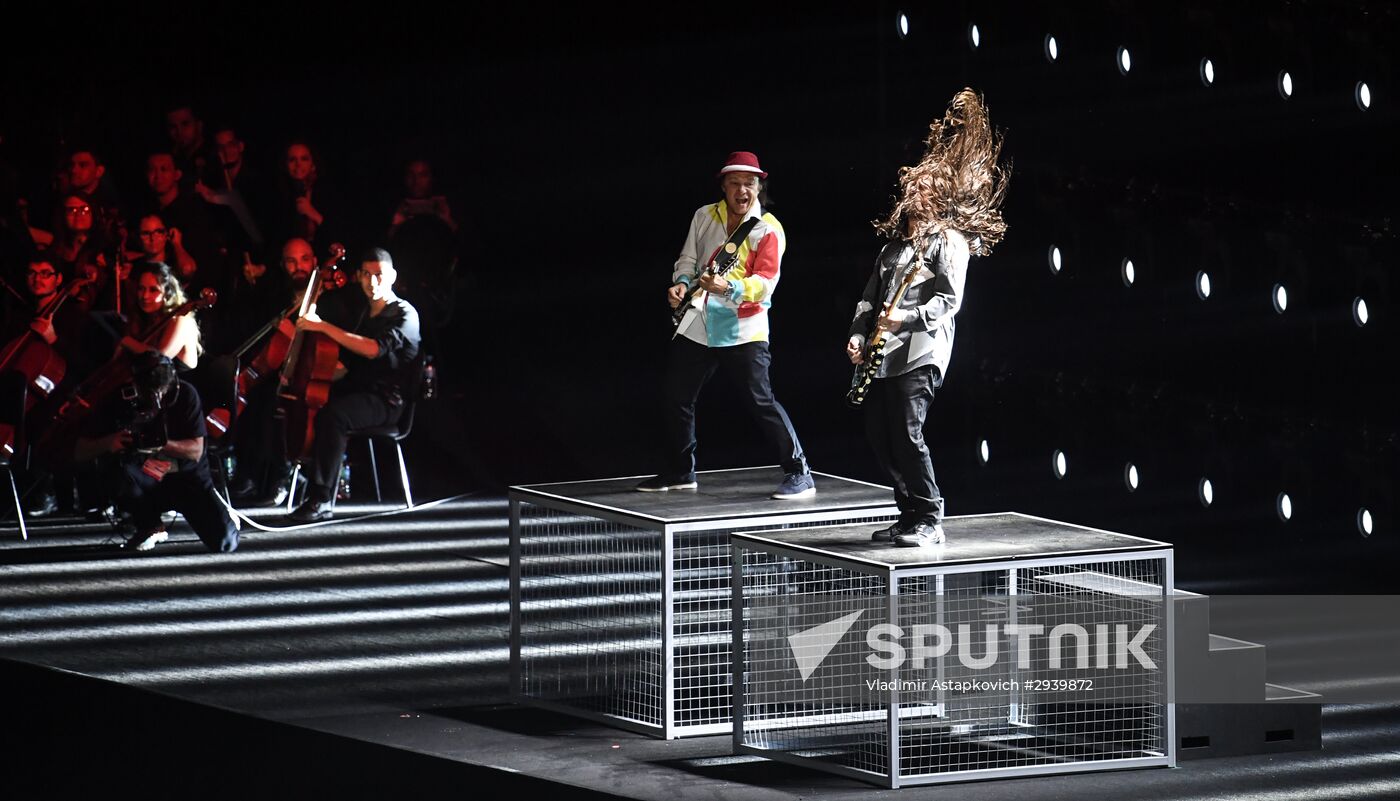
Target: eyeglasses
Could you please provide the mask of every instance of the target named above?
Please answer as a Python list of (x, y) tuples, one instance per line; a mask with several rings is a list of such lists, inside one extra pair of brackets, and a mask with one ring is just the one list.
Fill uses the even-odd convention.
[(139, 234), (142, 238), (148, 238), (158, 236), (163, 236), (168, 233), (168, 229), (164, 228), (160, 228), (147, 231), (140, 231)]
[(71, 215), (90, 215), (92, 210), (90, 206), (85, 205), (83, 206), (69, 206), (65, 207), (65, 213)]
[(53, 270), (31, 270), (26, 272), (30, 278), (49, 279), (54, 277), (57, 273)]

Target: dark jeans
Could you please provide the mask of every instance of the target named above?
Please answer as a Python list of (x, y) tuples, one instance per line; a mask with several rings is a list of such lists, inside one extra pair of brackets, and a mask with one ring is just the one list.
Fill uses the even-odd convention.
[(705, 347), (682, 336), (672, 342), (665, 383), (666, 444), (668, 449), (666, 476), (687, 477), (695, 471), (695, 408), (700, 389), (721, 366), (734, 382), (747, 390), (748, 408), (762, 430), (784, 471), (788, 473), (802, 473), (808, 470), (806, 459), (787, 413), (773, 396), (769, 378), (771, 356), (767, 342), (756, 342), (727, 347)]
[(893, 482), (901, 526), (908, 527), (920, 522), (940, 523), (943, 516), (943, 500), (935, 479), (929, 450), (922, 434), (928, 410), (934, 397), (935, 369), (929, 365), (904, 374), (875, 380), (865, 403), (867, 435), (878, 462)]
[(103, 467), (115, 502), (131, 514), (138, 533), (160, 528), (162, 512), (172, 510), (182, 515), (208, 549), (217, 552), (232, 552), (238, 547), (239, 535), (226, 509), (214, 495), (215, 491), (206, 461), (201, 460), (196, 466), (184, 471), (165, 474), (164, 479), (156, 480), (141, 469), (141, 464), (127, 461)]
[(320, 502), (329, 501), (333, 495), (351, 431), (397, 424), (402, 412), (402, 405), (393, 406), (381, 394), (365, 391), (350, 391), (336, 394), (333, 389), (331, 400), (316, 414), (311, 463), (307, 466), (308, 498)]

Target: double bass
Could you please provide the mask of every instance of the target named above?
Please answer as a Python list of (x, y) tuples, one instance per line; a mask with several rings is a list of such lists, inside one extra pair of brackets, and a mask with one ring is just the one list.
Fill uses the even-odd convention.
[[(335, 377), (339, 356), (339, 345), (327, 334), (296, 329), (280, 373), (278, 392), (279, 415), (285, 424), (286, 458), (290, 461), (298, 461), (309, 457), (314, 439), (315, 416), (329, 399), (331, 384)], [(331, 264), (330, 273), (341, 276), (339, 282), (328, 278), (324, 268), (311, 276), (299, 307), (298, 319), (314, 311), (323, 289), (344, 284), (344, 273)], [(337, 245), (332, 250), (343, 257), (343, 248)]]
[[(294, 303), (270, 320), (236, 349), (233, 355), (240, 359), (261, 341), (262, 346), (250, 362), (239, 370), (234, 380), (234, 403), (232, 409), (217, 407), (210, 410), (206, 416), (206, 429), (211, 438), (217, 440), (224, 436), (232, 423), (246, 408), (248, 395), (269, 376), (279, 373), (292, 350), (297, 336), (294, 320), (303, 303)], [(329, 257), (311, 277), (313, 283), (319, 275), (321, 290), (340, 288), (346, 281), (345, 273), (338, 266), (346, 251), (342, 244), (331, 244)]]
[[(27, 416), (38, 403), (50, 396), (66, 375), (67, 365), (64, 358), (31, 327), (9, 342), (0, 353), (0, 374), (11, 370), (24, 376), (28, 391), (25, 396), (24, 412)], [(83, 278), (72, 282), (58, 292), (39, 311), (35, 319), (50, 321), (66, 300), (75, 296), (95, 279)], [(9, 456), (14, 455), (15, 426), (0, 422), (0, 448)]]
[[(132, 379), (130, 352), (122, 349), (115, 356), (76, 387), (60, 406), (48, 428), (37, 438), (34, 453), (42, 465), (51, 467), (70, 461), (82, 425), (93, 411)], [(217, 303), (217, 293), (211, 288), (204, 288), (200, 296), (170, 310), (138, 341), (148, 346), (156, 342), (175, 320), (195, 310), (209, 307)]]

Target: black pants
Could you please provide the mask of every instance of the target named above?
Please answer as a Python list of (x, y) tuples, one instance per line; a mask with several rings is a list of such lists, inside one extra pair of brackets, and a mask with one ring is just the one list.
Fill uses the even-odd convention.
[(311, 463), (307, 466), (308, 486), (308, 499), (320, 502), (328, 501), (332, 498), (351, 431), (397, 424), (402, 412), (402, 405), (393, 405), (380, 394), (364, 391), (349, 391), (339, 394), (333, 391), (330, 401), (316, 414)]
[(894, 484), (896, 504), (900, 512), (900, 525), (906, 528), (920, 522), (939, 524), (943, 516), (943, 500), (935, 479), (929, 450), (923, 436), (925, 420), (934, 395), (936, 378), (935, 367), (929, 365), (900, 375), (874, 380), (864, 405), (867, 435), (878, 462)]
[(258, 495), (271, 494), (281, 480), (287, 476), (290, 466), (285, 457), (286, 444), (284, 431), (277, 416), (277, 375), (272, 375), (254, 388), (247, 397), (247, 405), (237, 421), (235, 428), (238, 463), (237, 471), (240, 478), (253, 481)]
[(734, 382), (747, 390), (748, 408), (762, 430), (777, 459), (786, 473), (802, 473), (808, 470), (806, 459), (787, 413), (773, 396), (769, 376), (771, 356), (767, 342), (756, 342), (727, 347), (705, 347), (682, 336), (673, 340), (665, 382), (666, 441), (668, 448), (667, 477), (687, 477), (695, 471), (695, 407), (700, 390), (718, 368), (722, 367)]
[(139, 533), (161, 527), (161, 513), (172, 510), (182, 515), (209, 550), (219, 552), (232, 552), (238, 547), (239, 535), (226, 509), (214, 495), (215, 491), (206, 461), (202, 460), (194, 467), (181, 472), (167, 473), (160, 481), (145, 473), (140, 464), (129, 461), (105, 465), (103, 469), (115, 502), (131, 515)]

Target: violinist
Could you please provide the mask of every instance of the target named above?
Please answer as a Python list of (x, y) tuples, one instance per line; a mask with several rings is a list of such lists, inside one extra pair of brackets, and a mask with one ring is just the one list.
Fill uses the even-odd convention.
[(396, 424), (403, 410), (407, 371), (418, 355), (421, 340), (418, 314), (414, 307), (394, 294), (394, 285), (397, 275), (389, 252), (372, 248), (362, 260), (357, 278), (367, 303), (353, 324), (345, 328), (323, 319), (313, 310), (297, 321), (298, 330), (325, 334), (339, 346), (346, 371), (333, 385), (328, 402), (315, 417), (312, 453), (308, 470), (307, 500), (290, 517), (300, 523), (330, 519), (334, 492), (350, 431)]
[(147, 345), (141, 341), (153, 328), (163, 322), (167, 312), (185, 303), (186, 299), (178, 281), (168, 265), (158, 262), (145, 262), (133, 267), (132, 282), (135, 307), (119, 346), (134, 354), (155, 350), (170, 358), (181, 372), (196, 368), (201, 350), (199, 327), (192, 313), (175, 318), (154, 343)]
[(107, 397), (89, 417), (72, 453), (75, 461), (93, 466), (101, 487), (130, 518), (135, 530), (122, 547), (130, 551), (148, 551), (168, 537), (161, 515), (170, 509), (182, 514), (209, 551), (230, 552), (238, 547), (238, 533), (226, 509), (215, 494), (204, 444), (206, 431), (200, 398), (192, 385), (179, 379), (170, 359), (153, 349), (134, 357), (131, 368), (131, 381), (126, 390)]

